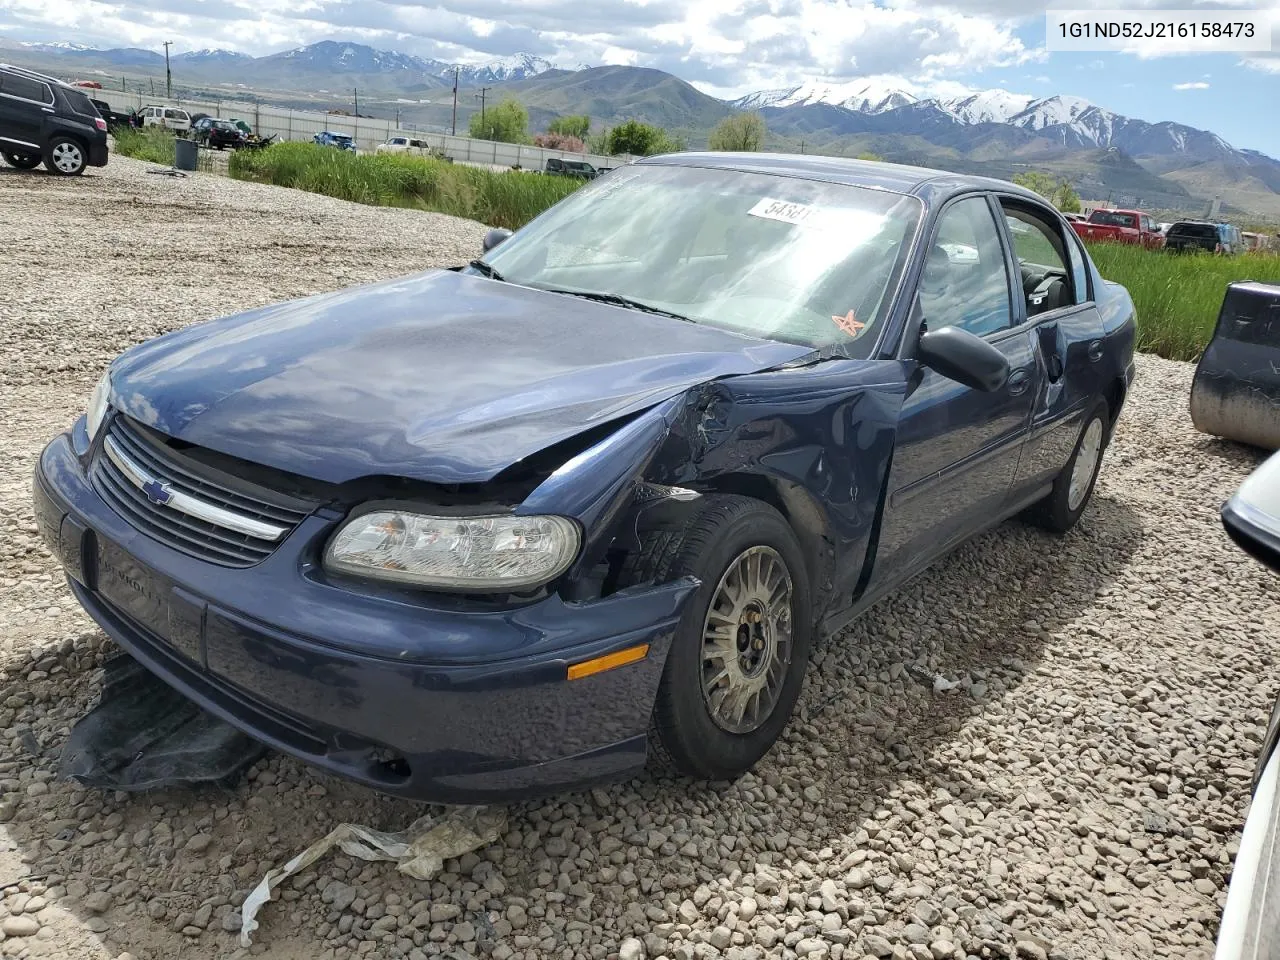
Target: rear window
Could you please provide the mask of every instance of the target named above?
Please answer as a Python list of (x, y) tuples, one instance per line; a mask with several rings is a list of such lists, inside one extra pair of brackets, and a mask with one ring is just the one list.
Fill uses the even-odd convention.
[(88, 96), (78, 91), (72, 90), (65, 90), (64, 95), (71, 109), (78, 114), (91, 117), (99, 117), (100, 113)]
[(1218, 240), (1218, 230), (1216, 226), (1211, 224), (1181, 223), (1175, 223), (1170, 228), (1167, 235), (1172, 236), (1203, 238)]
[(1094, 211), (1089, 218), (1089, 222), (1095, 224), (1130, 228), (1135, 226), (1135, 217), (1131, 214), (1125, 214), (1108, 211)]
[(44, 83), (14, 74), (0, 73), (0, 91), (8, 95), (44, 103), (53, 103), (50, 88)]

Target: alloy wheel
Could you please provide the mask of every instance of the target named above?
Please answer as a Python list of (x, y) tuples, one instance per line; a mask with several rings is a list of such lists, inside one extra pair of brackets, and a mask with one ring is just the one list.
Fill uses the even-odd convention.
[(781, 692), (792, 655), (793, 593), (792, 578), (782, 557), (771, 547), (756, 546), (745, 550), (731, 563), (716, 588), (704, 622), (701, 653), (703, 698), (711, 718), (719, 728), (734, 734), (748, 734), (769, 720)]
[(1101, 419), (1095, 417), (1089, 424), (1082, 439), (1072, 470), (1068, 492), (1068, 507), (1072, 512), (1079, 508), (1088, 490), (1102, 453), (1103, 427)]

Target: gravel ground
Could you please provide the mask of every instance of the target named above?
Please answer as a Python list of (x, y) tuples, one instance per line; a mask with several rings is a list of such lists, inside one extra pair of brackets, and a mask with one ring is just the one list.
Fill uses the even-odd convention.
[[(797, 718), (757, 772), (724, 789), (647, 778), (512, 809), (502, 842), (453, 862), (429, 884), (339, 854), (318, 862), (264, 909), (253, 954), (290, 958), (467, 956), (637, 958), (1031, 958), (1209, 957), (1247, 797), (1250, 771), (1275, 689), (1280, 590), (1270, 576), (1226, 541), (1216, 509), (1259, 458), (1194, 433), (1186, 412), (1190, 366), (1142, 357), (1138, 382), (1082, 525), (1062, 541), (1013, 522), (969, 545), (872, 611), (817, 655)], [(5, 290), (0, 300), (0, 876), (0, 954), (11, 956), (190, 958), (237, 956), (238, 905), (260, 876), (344, 820), (397, 830), (422, 812), (271, 755), (234, 790), (172, 791), (137, 797), (89, 792), (55, 779), (57, 753), (71, 723), (92, 703), (107, 642), (75, 605), (38, 537), (29, 508), (29, 475), (42, 443), (70, 423), (106, 362), (128, 344), (219, 313), (469, 258), (479, 248), (482, 226), (444, 216), (364, 207), (200, 174), (180, 181), (147, 174), (148, 165), (119, 159), (79, 180), (0, 171)], [(937, 671), (963, 682), (946, 695), (919, 681)]]

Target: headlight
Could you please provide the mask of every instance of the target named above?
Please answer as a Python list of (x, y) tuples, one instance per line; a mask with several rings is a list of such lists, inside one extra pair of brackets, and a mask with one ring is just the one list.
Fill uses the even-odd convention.
[(478, 592), (523, 589), (545, 584), (566, 570), (577, 555), (580, 544), (579, 528), (575, 522), (558, 516), (522, 516), (510, 515), (441, 517), (398, 511), (374, 511), (349, 520), (331, 539), (324, 554), (324, 567), (338, 572), (420, 586)]
[(104, 418), (108, 408), (110, 389), (110, 375), (107, 371), (101, 377), (90, 396), (86, 406), (86, 428), (89, 439), (93, 440)]

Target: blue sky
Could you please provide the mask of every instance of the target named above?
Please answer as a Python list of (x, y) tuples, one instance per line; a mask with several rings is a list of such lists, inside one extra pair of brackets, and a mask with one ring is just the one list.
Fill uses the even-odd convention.
[[(1274, 54), (1179, 55), (1147, 60), (1129, 53), (1045, 53), (1045, 0), (589, 0), (264, 0), (0, 0), (0, 40), (78, 41), (97, 46), (135, 45), (159, 50), (161, 41), (174, 40), (177, 50), (223, 47), (257, 56), (326, 39), (349, 40), (453, 62), (478, 63), (518, 53), (540, 56), (561, 65), (628, 64), (662, 68), (717, 96), (729, 96), (820, 80), (839, 82), (870, 75), (921, 96), (946, 95), (997, 87), (1021, 94), (1079, 96), (1124, 115), (1151, 121), (1171, 120), (1213, 131), (1235, 145), (1280, 156), (1280, 130), (1273, 105), (1280, 100), (1280, 41)], [(1280, 14), (1279, 0), (1131, 0), (1125, 8), (1157, 9), (1265, 7)], [(1070, 0), (1070, 6), (1105, 8), (1120, 6), (1120, 0)]]

